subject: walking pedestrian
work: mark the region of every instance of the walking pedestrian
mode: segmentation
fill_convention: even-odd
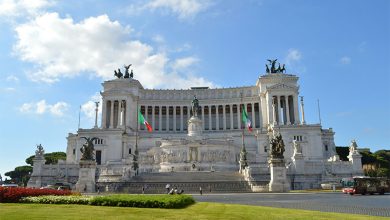
[[[200,195],[202,195],[202,187],[199,188]]]

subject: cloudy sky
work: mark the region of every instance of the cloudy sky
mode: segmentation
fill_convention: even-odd
[[[254,85],[258,77],[264,73],[266,59],[274,58],[286,64],[287,71],[300,77],[300,93],[305,97],[306,119],[308,123],[319,123],[316,100],[320,100],[322,123],[325,128],[332,127],[336,133],[336,145],[345,146],[354,138],[360,147],[370,147],[373,151],[390,147],[390,2],[386,0],[366,1],[333,0],[329,1],[277,0],[163,0],[117,1],[69,0],[65,1],[39,0],[0,0],[0,174],[12,170],[15,166],[23,165],[26,158],[34,153],[37,144],[42,144],[47,152],[65,151],[67,133],[77,131],[79,110],[81,105],[81,128],[93,127],[93,102],[100,99],[101,82],[113,78],[113,70],[131,63],[137,79],[147,88],[187,88],[194,86],[227,87]]]

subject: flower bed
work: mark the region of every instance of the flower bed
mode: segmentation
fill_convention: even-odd
[[[71,191],[65,190],[64,191],[51,189],[45,189],[25,188],[20,187],[12,188],[4,187],[0,187],[0,202],[7,203],[5,202],[11,203],[18,202],[24,197],[34,197],[44,195],[58,195],[62,196],[63,195],[71,195],[72,193]]]
[[[55,204],[79,204],[99,206],[113,206],[128,207],[151,208],[183,208],[196,202],[194,200],[190,195],[132,195],[122,194],[120,195],[96,196],[95,197],[87,196],[50,196],[28,197],[21,200],[21,202],[32,203]]]

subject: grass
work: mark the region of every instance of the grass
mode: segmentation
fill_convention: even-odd
[[[32,204],[0,203],[0,219],[24,220],[27,219],[54,219],[58,220],[71,219],[89,219],[97,220],[101,219],[108,220],[113,219],[117,220],[126,219],[171,219],[178,220],[183,219],[187,220],[218,219],[228,220],[233,219],[238,219],[242,220],[249,219],[268,219],[272,220],[279,219],[288,220],[297,219],[301,220],[310,219],[320,220],[325,219],[333,219],[337,220],[344,219],[358,220],[377,219],[388,219],[390,218],[361,215],[346,214],[312,211],[288,209],[254,206],[225,204],[217,203],[209,203],[201,202],[182,209],[160,209],[116,207],[89,206],[81,205],[60,205]]]

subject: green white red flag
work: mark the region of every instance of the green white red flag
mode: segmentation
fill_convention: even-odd
[[[245,108],[244,107],[243,105],[242,108],[242,120],[243,122],[250,132],[252,131],[252,127],[251,122],[248,116]]]
[[[145,119],[140,110],[139,108],[138,115],[138,119],[139,123],[144,124],[148,131],[148,132],[152,132],[153,131],[152,127]]]

